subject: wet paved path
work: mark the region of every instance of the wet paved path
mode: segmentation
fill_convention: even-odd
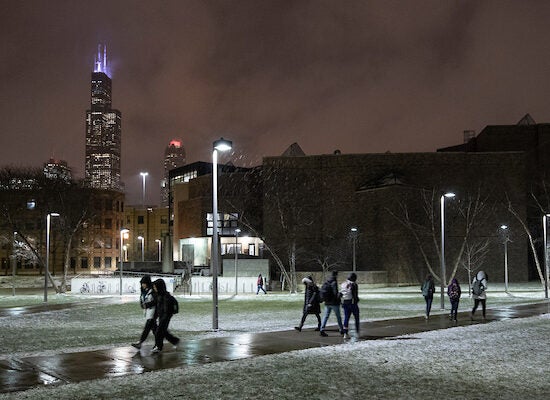
[[[13,358],[0,361],[0,392],[12,392],[25,390],[37,386],[67,383],[137,374],[150,371],[214,362],[229,361],[270,354],[274,354],[303,349],[340,344],[345,342],[333,326],[333,330],[327,330],[329,337],[322,337],[312,329],[305,329],[300,333],[294,330],[244,334],[235,336],[182,341],[176,349],[168,343],[161,354],[151,355],[151,345],[145,346],[139,351],[130,346],[102,350],[44,356]],[[365,322],[361,324],[362,334],[360,340],[375,340],[428,331],[481,323],[481,314],[478,310],[476,321],[470,321],[468,312],[459,313],[458,323],[452,323],[446,314],[434,315],[427,321],[421,317]],[[542,302],[534,304],[518,306],[510,306],[488,309],[486,322],[515,318],[521,318],[550,313],[550,302]]]

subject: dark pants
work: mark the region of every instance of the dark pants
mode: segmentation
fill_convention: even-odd
[[[353,315],[355,320],[355,326],[357,334],[359,336],[360,326],[359,311],[358,304],[346,304],[345,301],[343,305],[344,313],[344,333],[348,333],[348,328],[349,322],[351,315]]]
[[[303,326],[308,315],[309,315],[307,311],[305,312],[304,312],[299,326],[300,328],[300,330]],[[316,313],[318,314],[313,314],[316,316],[318,323],[318,328],[319,330],[321,326],[321,322],[320,313]]]
[[[425,297],[426,305],[426,316],[429,316],[431,309],[433,300],[433,296],[423,296]]]
[[[457,319],[457,313],[460,299],[452,299],[450,300],[451,304],[451,319],[452,319],[456,321]]]
[[[260,291],[261,290],[265,293],[263,294],[267,294],[264,288],[263,289],[263,285],[258,285],[257,288],[257,295]]]
[[[172,344],[175,345],[179,342],[179,338],[175,337],[168,331],[168,327],[171,317],[159,319],[159,321],[155,336],[155,346],[161,351],[163,347],[163,342],[165,338]]]
[[[144,342],[147,338],[150,331],[152,331],[154,335],[157,329],[157,325],[156,320],[153,318],[147,320],[140,339],[140,343]]]
[[[473,316],[479,304],[481,303],[482,307],[482,312],[483,318],[485,318],[486,312],[486,299],[474,299],[474,306],[471,313],[472,315]]]

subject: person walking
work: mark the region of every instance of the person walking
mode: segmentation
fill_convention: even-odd
[[[474,301],[474,305],[471,312],[471,320],[474,320],[474,315],[480,303],[481,303],[482,307],[482,319],[485,320],[486,316],[486,298],[487,282],[488,278],[486,273],[483,271],[479,271],[476,276],[472,282],[472,292]]]
[[[299,325],[294,328],[300,333],[302,329],[307,316],[313,314],[316,316],[318,323],[316,331],[320,331],[321,324],[320,311],[321,313],[320,304],[320,296],[318,287],[313,280],[312,276],[307,276],[301,281],[305,286],[304,301],[303,314]]]
[[[139,350],[142,344],[147,338],[151,331],[155,334],[157,327],[155,315],[156,305],[156,295],[153,288],[151,279],[149,275],[144,275],[140,281],[141,286],[140,303],[141,308],[144,309],[144,313],[146,320],[146,322],[139,341],[131,345]]]
[[[429,319],[429,317],[433,300],[433,295],[435,291],[435,286],[433,278],[431,274],[428,274],[425,279],[421,287],[422,294],[424,297],[426,304],[425,320]]]
[[[338,288],[337,277],[338,271],[333,271],[330,278],[323,284],[320,292],[322,301],[325,303],[325,309],[320,331],[320,336],[329,336],[325,331],[326,324],[330,315],[331,311],[334,311],[339,328],[340,333],[344,334],[340,311],[340,294]]]
[[[343,325],[344,339],[349,338],[348,331],[349,321],[352,314],[355,321],[356,338],[359,338],[360,332],[360,323],[358,301],[359,303],[358,292],[358,284],[356,283],[357,277],[356,273],[352,273],[348,276],[347,280],[342,283],[340,292],[342,299],[342,306],[344,310],[344,321]]]
[[[263,278],[261,274],[259,274],[257,281],[257,292],[256,294],[258,295],[260,290],[261,290],[265,293],[263,294],[267,294],[263,286],[264,286],[264,283]]]
[[[165,283],[163,279],[158,279],[153,282],[153,288],[157,295],[156,316],[158,319],[158,325],[155,336],[155,346],[152,350],[152,353],[158,353],[162,351],[165,337],[169,342],[175,346],[179,343],[180,339],[174,336],[167,330],[174,311],[174,304],[175,300],[171,294],[167,292]]]
[[[457,279],[453,278],[450,284],[447,289],[447,293],[451,304],[451,310],[450,317],[451,321],[457,322],[457,315],[459,303],[461,295],[461,288]]]

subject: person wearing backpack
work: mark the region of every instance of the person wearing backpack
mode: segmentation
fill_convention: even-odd
[[[303,313],[301,321],[299,325],[294,328],[299,332],[301,332],[303,326],[307,316],[313,314],[316,316],[318,323],[316,331],[320,331],[321,324],[320,311],[321,313],[320,304],[320,298],[319,289],[313,280],[312,276],[308,276],[301,281],[305,286],[304,302]]]
[[[435,291],[435,286],[433,278],[431,274],[428,274],[425,279],[421,287],[422,294],[424,297],[426,304],[425,319],[429,319],[429,317],[433,300],[433,295]]]
[[[474,315],[480,302],[482,306],[482,317],[485,321],[486,313],[486,295],[487,283],[488,277],[484,271],[479,271],[474,279],[472,283],[472,292],[474,301],[474,305],[471,312],[471,320],[474,320]]]
[[[340,292],[342,297],[342,306],[344,310],[344,324],[343,322],[344,339],[349,338],[348,333],[349,321],[352,314],[354,316],[356,333],[356,337],[359,338],[360,326],[359,309],[358,304],[359,300],[358,295],[358,286],[356,282],[357,278],[356,273],[351,273],[348,277],[348,279],[342,283]]]
[[[153,288],[157,295],[156,317],[158,318],[158,325],[155,337],[155,346],[152,350],[152,353],[158,353],[162,351],[164,339],[168,340],[171,344],[175,346],[179,343],[180,339],[172,335],[168,330],[169,323],[174,313],[177,312],[177,301],[173,297],[166,289],[166,285],[163,279],[158,279],[153,282]]]
[[[451,321],[457,322],[457,314],[461,293],[461,289],[457,279],[453,278],[450,285],[448,286],[447,291],[451,305],[451,312],[450,317]]]
[[[140,281],[141,287],[140,303],[141,307],[144,311],[146,322],[139,341],[131,345],[139,350],[142,344],[146,339],[151,331],[155,334],[157,327],[155,315],[156,303],[156,294],[153,289],[151,279],[149,275],[144,275]]]
[[[321,297],[325,304],[325,309],[320,331],[320,336],[329,336],[325,331],[326,324],[330,315],[331,311],[334,311],[337,321],[339,328],[340,333],[344,334],[340,311],[340,294],[338,288],[337,277],[338,271],[333,271],[330,278],[324,283],[321,289]]]

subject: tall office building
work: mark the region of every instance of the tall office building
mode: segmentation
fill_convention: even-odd
[[[169,172],[171,170],[186,165],[186,155],[185,150],[180,139],[173,139],[165,149],[164,164],[164,176],[161,182],[161,206],[169,206],[169,190],[168,186]]]
[[[86,113],[86,138],[85,161],[85,179],[88,186],[98,189],[107,189],[123,191],[123,184],[121,180],[121,112],[111,108],[112,100],[112,83],[108,64],[106,47],[99,45],[94,64],[94,70],[91,76],[91,107]]]

